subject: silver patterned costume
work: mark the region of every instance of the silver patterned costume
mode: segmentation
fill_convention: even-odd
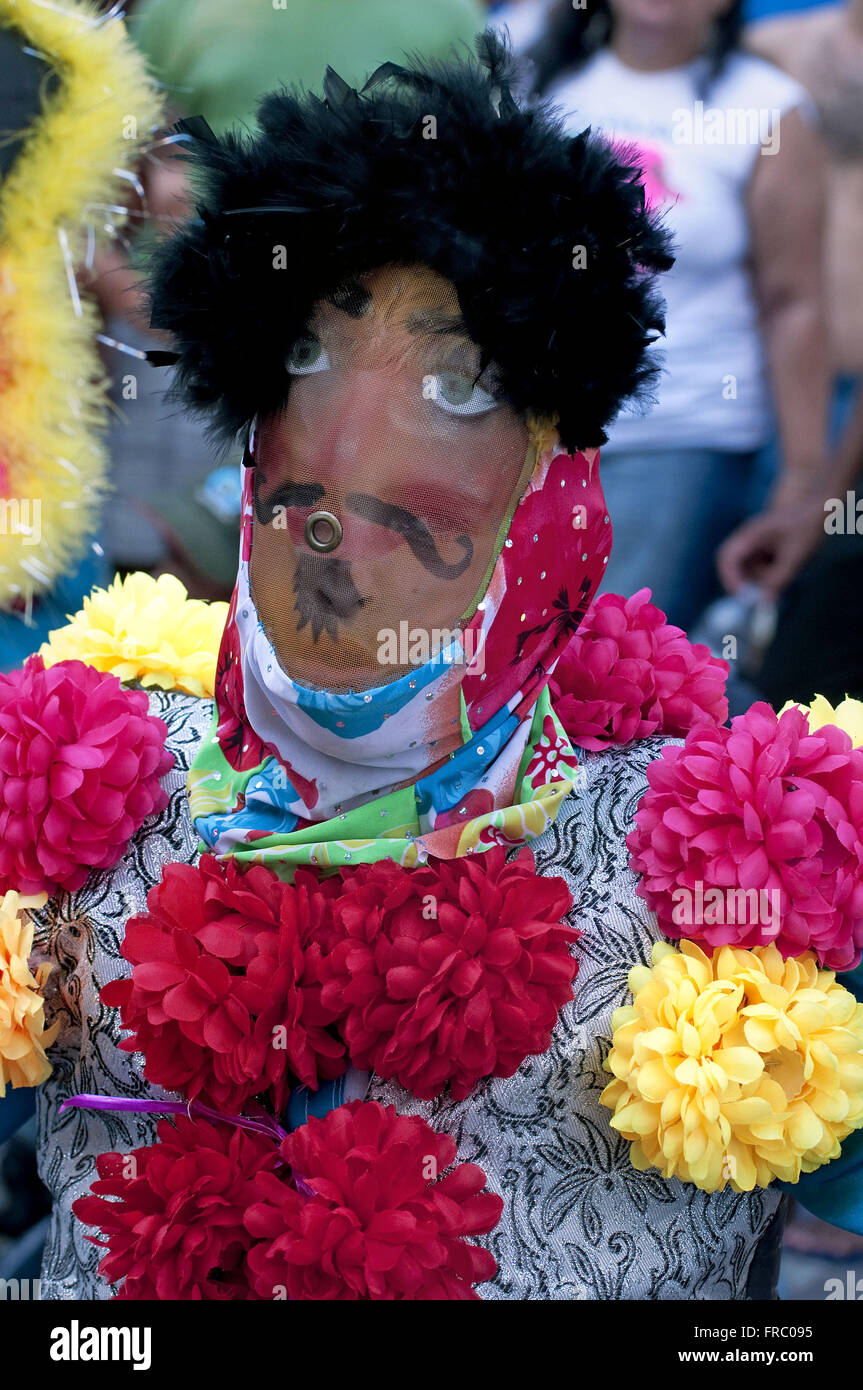
[[[601,1065],[611,1043],[611,1013],[629,1000],[626,977],[633,963],[646,962],[659,928],[636,892],[624,841],[646,782],[646,767],[659,755],[664,740],[655,738],[601,754],[582,754],[579,785],[551,828],[533,845],[539,872],[565,877],[574,895],[573,923],[583,933],[575,948],[579,963],[574,1002],[564,1007],[547,1054],[528,1058],[512,1078],[485,1082],[465,1101],[417,1102],[399,1086],[373,1077],[368,1097],[424,1117],[457,1141],[460,1160],[478,1162],[505,1203],[502,1222],[487,1240],[500,1265],[496,1279],[480,1288],[481,1298],[518,1300],[745,1299],[753,1254],[780,1207],[776,1188],[746,1194],[701,1192],[692,1186],[633,1169],[626,1144],[609,1126],[610,1113],[597,1099],[608,1078]],[[185,774],[211,719],[212,702],[175,694],[152,694],[151,712],[166,721],[176,768],[164,781],[171,799],[165,811],[145,824],[114,871],[92,874],[82,891],[57,897],[35,914],[37,958],[52,961],[48,1015],[62,1021],[60,1036],[51,1051],[54,1073],[38,1092],[40,1171],[55,1203],[41,1280],[43,1299],[108,1298],[112,1291],[95,1273],[101,1253],[71,1211],[71,1203],[90,1189],[97,1154],[153,1142],[154,1117],[73,1109],[58,1114],[63,1099],[79,1091],[116,1096],[160,1095],[142,1079],[139,1059],[119,1050],[119,1012],[100,1003],[100,987],[129,970],[120,953],[126,918],[144,909],[147,892],[170,861],[195,862],[199,854],[186,800]]]

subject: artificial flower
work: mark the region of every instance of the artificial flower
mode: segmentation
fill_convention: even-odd
[[[35,975],[31,973],[28,962],[33,945],[34,925],[18,916],[22,910],[44,900],[21,898],[18,893],[9,890],[0,901],[0,1097],[5,1096],[6,1085],[11,1084],[13,1088],[36,1086],[45,1081],[52,1069],[45,1050],[54,1041],[60,1026],[59,1021],[46,1030],[42,991],[51,967],[46,963],[38,966]]]
[[[46,666],[70,659],[80,660],[125,682],[139,682],[142,686],[176,690],[199,696],[213,696],[218,651],[229,605],[189,599],[184,585],[169,573],[155,578],[139,571],[122,579],[118,575],[107,589],[97,588],[83,602],[83,606],[64,627],[52,631],[41,650]]]
[[[333,921],[343,938],[321,961],[322,1005],[338,1024],[354,1065],[394,1079],[421,1099],[434,1097],[449,1083],[455,1099],[463,1099],[482,1077],[512,1075],[527,1055],[546,1052],[561,1006],[570,999],[577,966],[568,947],[580,934],[562,921],[573,903],[564,879],[537,876],[529,849],[507,864],[505,848],[496,846],[479,855],[432,863],[408,870],[388,859],[342,872],[343,892],[333,903]]]
[[[613,1045],[605,1066],[617,1078],[604,1089],[600,1101],[614,1112],[611,1126],[632,1143],[631,1158],[636,1169],[659,1168],[665,1178],[677,1177],[707,1191],[764,1187],[777,1177],[791,1183],[839,1155],[842,1140],[863,1125],[863,1006],[835,980],[834,972],[819,970],[813,953],[784,961],[775,946],[742,949],[724,946],[707,955],[695,943],[684,941],[678,951],[668,943],[654,944],[651,967],[637,966],[628,977],[634,1005],[616,1010],[612,1017]]]
[[[789,709],[798,709],[806,716],[810,732],[816,732],[828,724],[834,725],[848,734],[855,749],[863,746],[863,702],[847,696],[834,708],[824,696],[816,695],[810,705],[806,706],[789,701],[779,713],[784,713]]]
[[[174,1123],[164,1120],[158,1123],[159,1142],[127,1153],[103,1153],[96,1160],[98,1177],[89,1194],[73,1202],[73,1212],[85,1224],[98,1228],[103,1238],[88,1235],[87,1239],[108,1251],[99,1266],[99,1274],[110,1284],[119,1285],[118,1300],[198,1301],[248,1300],[255,1297],[249,1283],[247,1255],[254,1242],[245,1225],[246,1212],[255,1194],[254,1179],[279,1165],[276,1141],[231,1125],[215,1125],[181,1116]]]
[[[32,893],[80,889],[91,869],[110,868],[120,860],[132,836],[150,814],[162,810],[169,800],[158,780],[173,766],[173,757],[165,748],[167,729],[163,721],[148,714],[148,698],[143,692],[123,689],[119,680],[79,661],[65,661],[46,671],[41,658],[33,655],[21,670],[0,677],[0,893],[12,889]]]
[[[691,937],[714,946],[728,943],[745,947],[775,943],[784,957],[812,949],[826,968],[842,971],[856,967],[863,947],[863,751],[852,749],[849,736],[830,724],[811,734],[804,714],[793,708],[779,716],[761,702],[733,720],[731,729],[703,726],[690,731],[683,746],[667,747],[646,771],[649,784],[635,815],[636,827],[627,839],[633,871],[643,876],[637,890],[655,912],[666,935]],[[706,909],[692,911],[700,901]]]
[[[487,1176],[476,1164],[464,1163],[451,1168],[457,1156],[456,1144],[416,1116],[403,1116],[374,1102],[352,1102],[329,1112],[322,1120],[313,1118],[282,1141],[281,1154],[297,1179],[296,1189],[264,1169],[255,1180],[257,1200],[249,1208],[245,1224],[256,1240],[248,1260],[257,1297],[299,1300],[476,1300],[473,1285],[491,1279],[498,1268],[492,1255],[466,1238],[489,1233],[501,1218],[502,1198],[484,1191]]]
[[[147,913],[129,919],[121,951],[133,968],[129,978],[113,981],[102,989],[103,1002],[120,1008],[122,1024],[133,1033],[120,1047],[145,1053],[144,1076],[152,1083],[225,1111],[239,1111],[251,1097],[268,1092],[277,1111],[284,1106],[292,1083],[317,1087],[319,1078],[333,1078],[345,1070],[344,1046],[323,1026],[316,973],[319,945],[309,953],[310,971],[305,975],[305,942],[325,941],[330,900],[340,891],[337,879],[318,883],[315,873],[299,870],[293,885],[280,881],[270,870],[258,865],[243,872],[233,860],[221,862],[205,854],[197,865],[166,864],[161,881],[147,894]]]
[[[676,735],[702,724],[724,724],[729,713],[725,690],[728,664],[712,656],[707,646],[691,644],[682,630],[669,624],[661,610],[650,602],[650,589],[642,589],[629,599],[606,593],[593,602],[582,624],[562,654],[549,684],[555,710],[571,740],[584,749],[599,750],[656,733]]]

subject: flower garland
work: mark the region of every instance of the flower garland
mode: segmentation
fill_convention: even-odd
[[[144,1054],[144,1077],[185,1099],[175,1103],[102,1100],[100,1106],[190,1111],[175,1123],[160,1121],[157,1142],[130,1155],[101,1155],[93,1195],[75,1205],[80,1219],[101,1229],[108,1252],[99,1269],[124,1298],[475,1298],[474,1285],[494,1275],[494,1260],[470,1239],[492,1230],[502,1206],[473,1164],[457,1165],[452,1140],[374,1103],[351,1102],[286,1134],[281,1127],[293,1087],[317,1087],[353,1066],[397,1081],[415,1096],[464,1098],[483,1077],[510,1076],[527,1056],[544,1052],[577,973],[565,881],[537,876],[529,849],[507,863],[505,846],[411,869],[390,861],[344,867],[330,877],[304,868],[286,883],[267,867],[204,856],[197,865],[168,864],[141,913],[128,922],[122,950],[132,972],[102,990],[131,1034],[120,1046]],[[635,1003],[615,1015],[606,1103],[637,1167],[653,1167],[710,1191],[792,1180],[837,1156],[842,1139],[863,1124],[863,1012],[831,973],[857,963],[863,943],[863,752],[815,706],[776,714],[763,704],[723,728],[722,664],[687,643],[642,594],[627,603],[611,595],[596,601],[577,658],[567,653],[556,674],[577,740],[599,747],[670,726],[686,738],[652,764],[629,844],[640,892],[681,948],[662,943],[629,977]],[[165,727],[146,714],[146,695],[77,662],[32,660],[16,677],[0,678],[0,869],[28,876],[25,887],[71,885],[93,864],[115,863],[148,803],[158,807]],[[152,581],[116,584],[52,644],[55,659],[68,639],[130,679],[178,680],[192,648],[165,638],[161,624],[173,613],[173,631],[209,630],[206,611],[189,612],[183,590]],[[694,902],[700,887],[727,895],[776,894],[776,917],[682,917],[681,891]],[[92,809],[108,786],[115,815],[98,851]],[[80,813],[62,827],[50,817],[51,789],[61,785]],[[590,691],[564,685],[576,667],[590,670]],[[191,678],[208,688],[203,660]],[[137,611],[150,615],[136,640]]]
[[[805,715],[793,708],[778,717],[768,705],[757,704],[726,727],[693,728],[682,747],[667,747],[647,771],[649,786],[638,807],[635,829],[628,838],[632,868],[643,877],[637,891],[657,914],[660,926],[670,936],[745,947],[775,943],[786,958],[813,949],[826,969],[849,970],[859,964],[863,942],[863,750],[852,749],[850,737],[831,724],[811,734]]]
[[[237,1111],[253,1098],[264,1095],[274,1113],[282,1114],[291,1087],[300,1084],[316,1088],[321,1080],[339,1076],[346,1068],[345,1046],[325,1028],[335,1015],[322,1009],[319,966],[321,947],[333,936],[332,902],[341,885],[337,879],[319,883],[313,871],[299,871],[293,884],[281,882],[269,869],[258,866],[243,872],[232,860],[222,863],[205,854],[197,866],[169,863],[147,897],[148,914],[128,920],[121,953],[133,965],[130,977],[110,982],[102,991],[103,1003],[120,1008],[122,1024],[133,1033],[120,1047],[145,1055],[144,1074],[149,1082],[222,1110]]]
[[[852,746],[852,736],[823,719],[818,701],[810,711],[789,705],[778,717],[768,705],[757,704],[727,727],[696,727],[647,768],[649,786],[635,815],[636,827],[627,839],[639,893],[656,913],[663,932],[682,941],[680,954],[661,942],[653,951],[654,971],[633,971],[634,1009],[617,1011],[610,1065],[617,1079],[602,1095],[616,1114],[612,1123],[631,1143],[635,1167],[653,1166],[713,1192],[730,1182],[738,1191],[768,1184],[775,1176],[791,1183],[839,1155],[841,1140],[863,1125],[863,1011],[833,973],[857,967],[863,946],[863,751]],[[843,715],[858,728],[863,705],[846,700]],[[694,942],[713,950],[710,958]]]
[[[808,707],[788,701],[779,714],[783,714],[790,709],[797,709],[806,716],[810,732],[815,733],[826,725],[834,725],[839,728],[851,738],[852,746],[856,748],[863,747],[863,701],[847,697],[834,708],[825,697],[818,695]]]
[[[605,593],[595,600],[560,660],[549,683],[555,708],[567,733],[578,746],[592,751],[662,732],[669,736],[682,734],[699,725],[723,725],[728,718],[728,703],[725,693],[728,664],[712,656],[707,646],[690,643],[682,630],[668,623],[662,611],[650,602],[650,590],[644,588],[630,598]]]
[[[330,1112],[323,1120],[312,1119],[282,1142],[281,1153],[294,1172],[303,1174],[304,1193],[266,1172],[258,1182],[257,1202],[249,1209],[245,1225],[261,1242],[250,1252],[249,1263],[257,1297],[273,1297],[273,1290],[284,1288],[290,1299],[474,1300],[478,1297],[471,1285],[493,1278],[498,1266],[490,1252],[469,1243],[466,1237],[486,1234],[495,1228],[504,1209],[501,1196],[483,1191],[487,1176],[477,1164],[455,1163],[457,1148],[452,1138],[437,1133],[419,1117],[406,1117],[372,1102],[354,1102]]]
[[[490,1232],[501,1218],[502,1198],[484,1191],[486,1174],[475,1164],[456,1164],[456,1145],[417,1117],[403,1117],[374,1102],[351,1102],[281,1138],[184,1118],[158,1124],[158,1142],[129,1154],[101,1154],[92,1195],[77,1200],[73,1209],[82,1222],[99,1227],[107,1239],[87,1238],[108,1249],[99,1271],[109,1283],[121,1283],[118,1299],[206,1300],[477,1300],[473,1285],[495,1276],[496,1260],[467,1239]]]
[[[342,873],[344,890],[333,906],[334,941],[321,963],[321,1005],[330,1010],[354,1066],[394,1080],[420,1099],[431,1099],[449,1085],[454,1100],[464,1099],[482,1078],[512,1076],[527,1056],[547,1052],[560,1009],[572,996],[577,964],[568,948],[581,935],[562,921],[572,908],[572,897],[563,878],[537,876],[532,851],[526,847],[508,864],[504,847],[494,846],[479,857],[433,862],[411,872],[387,860]]]
[[[343,870],[330,880],[300,869],[289,884],[263,865],[248,868],[204,854],[198,865],[169,864],[147,898],[147,913],[129,919],[122,948],[132,975],[104,986],[101,1001],[118,1007],[131,1036],[120,1046],[144,1054],[144,1077],[237,1125],[269,1123],[277,1135],[291,1088],[338,1076],[349,1063],[395,1078],[421,1098],[447,1087],[460,1099],[484,1076],[510,1076],[529,1053],[547,1050],[560,1007],[570,998],[577,966],[568,949],[578,933],[561,922],[573,903],[563,879],[537,877],[529,848],[507,865],[505,848],[494,846],[481,856],[430,864],[413,872],[390,860]],[[464,1238],[491,1231],[503,1209],[500,1197],[484,1193],[485,1173],[465,1163],[438,1180],[456,1157],[456,1145],[420,1120],[354,1101],[282,1138],[277,1172],[275,1141],[217,1131],[197,1120],[159,1124],[159,1143],[128,1156],[101,1155],[92,1196],[74,1204],[78,1217],[103,1231],[110,1252],[99,1269],[128,1298],[260,1298],[323,1299],[465,1299],[497,1270],[493,1257]],[[221,1212],[215,1234],[201,1240],[211,1205]],[[156,1236],[170,1225],[170,1242]]]
[[[529,848],[508,864],[504,848],[495,846],[481,856],[429,864],[413,872],[391,861],[345,869],[328,881],[302,869],[288,885],[263,865],[246,870],[205,855],[197,866],[167,865],[161,882],[148,893],[148,914],[129,919],[121,953],[132,965],[131,976],[104,986],[102,1002],[120,1007],[123,1026],[133,1031],[121,1047],[145,1054],[144,1075],[151,1082],[221,1110],[240,1110],[254,1099],[280,1115],[293,1085],[311,1086],[341,1074],[348,1063],[399,1083],[423,1100],[449,1087],[460,1100],[484,1077],[512,1075],[528,1055],[547,1051],[560,1008],[571,996],[577,965],[568,948],[580,933],[561,923],[573,902],[563,879],[537,877]]]
[[[165,808],[168,799],[159,782],[174,762],[165,746],[167,727],[148,713],[148,698],[143,692],[124,689],[119,680],[78,661],[61,662],[47,672],[41,657],[33,656],[20,671],[0,676],[0,1035],[0,1098],[8,1081],[15,1087],[38,1086],[52,1073],[46,1050],[59,1032],[59,1021],[46,1030],[42,990],[51,967],[43,963],[31,974],[34,926],[18,918],[23,911],[44,906],[49,894],[80,888],[91,869],[111,868],[121,857],[131,838],[149,814]]]

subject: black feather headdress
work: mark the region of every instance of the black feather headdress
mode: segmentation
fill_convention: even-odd
[[[623,402],[651,385],[656,368],[646,350],[664,324],[654,275],[672,264],[667,236],[645,207],[639,172],[588,131],[571,138],[549,109],[520,109],[510,94],[508,53],[498,39],[486,33],[478,42],[479,58],[446,64],[384,65],[358,93],[328,70],[323,98],[284,91],[266,96],[259,109],[259,134],[216,139],[203,122],[190,130],[193,159],[203,173],[204,196],[197,216],[156,253],[151,321],[176,339],[179,390],[190,405],[209,414],[219,432],[227,437],[284,403],[288,387],[285,357],[305,328],[312,305],[346,279],[389,264],[424,264],[454,283],[468,332],[496,368],[502,394],[520,413],[557,418],[561,441],[568,449],[596,445]]]

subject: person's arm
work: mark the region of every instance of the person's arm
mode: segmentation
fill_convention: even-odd
[[[766,510],[742,525],[723,545],[716,560],[724,586],[731,591],[752,579],[774,594],[781,592],[815,548],[823,531],[823,510],[819,516],[815,503],[823,498],[826,475],[827,421],[829,393],[828,341],[823,288],[823,230],[824,212],[823,153],[820,140],[797,109],[781,117],[778,152],[759,156],[750,188],[749,205],[754,278],[778,424],[782,465]]]
[[[783,466],[771,500],[772,506],[795,505],[819,488],[825,470],[829,389],[828,340],[824,290],[824,208],[826,193],[823,171],[824,152],[819,138],[796,109],[781,117],[779,151],[759,157],[749,196],[754,278],[778,422]]]
[[[863,389],[858,394],[854,409],[842,434],[836,449],[829,474],[827,486],[824,490],[826,496],[843,496],[846,490],[853,488],[863,471]]]
[[[743,46],[745,50],[779,67],[799,81],[804,80],[799,63],[800,52],[805,52],[809,42],[807,31],[811,25],[812,15],[798,15],[774,17],[747,24],[743,34]]]

